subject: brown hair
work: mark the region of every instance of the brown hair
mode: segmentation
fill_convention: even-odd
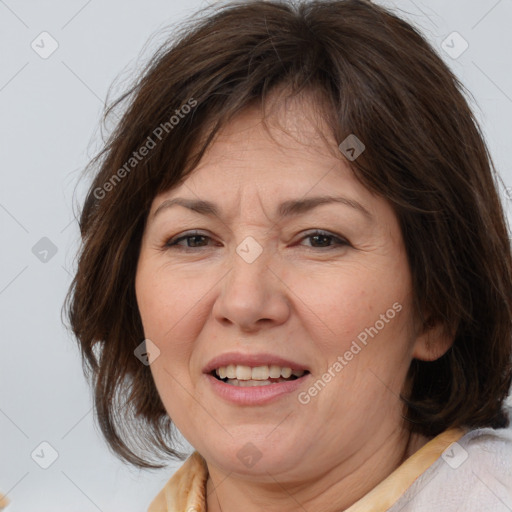
[[[262,102],[278,86],[287,85],[293,95],[303,90],[318,91],[327,101],[324,114],[339,143],[353,132],[367,146],[363,154],[350,164],[357,178],[368,188],[389,201],[400,222],[413,279],[415,306],[427,327],[440,322],[456,339],[447,353],[434,362],[413,360],[410,368],[411,392],[403,398],[411,430],[431,437],[452,426],[502,428],[509,423],[502,406],[512,380],[511,355],[511,256],[506,224],[496,186],[496,172],[477,123],[463,94],[464,87],[417,30],[384,8],[363,0],[305,2],[247,1],[225,6],[207,16],[190,21],[174,40],[159,49],[131,89],[108,108],[104,118],[122,107],[123,115],[101,153],[89,165],[96,171],[80,216],[82,242],[77,272],[65,302],[71,327],[78,340],[86,373],[92,380],[98,423],[111,448],[120,456],[139,467],[163,467],[150,459],[155,455],[185,457],[175,449],[172,423],[162,404],[149,369],[134,356],[134,349],[145,339],[133,286],[145,219],[155,195],[174,187],[195,167],[220,127],[251,103]],[[155,145],[140,159],[141,148],[151,140]]]

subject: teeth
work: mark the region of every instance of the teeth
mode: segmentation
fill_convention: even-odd
[[[241,387],[248,387],[261,386],[270,385],[271,383],[270,381],[266,380],[262,381],[254,380],[246,380],[248,381],[239,380],[237,384]]]
[[[251,378],[254,380],[267,380],[269,377],[269,370],[268,366],[258,366],[260,367],[256,367],[252,368],[252,373]]]
[[[251,367],[243,365],[232,365],[220,367],[216,370],[216,375],[223,379],[227,378],[233,380],[245,383],[239,385],[257,385],[255,384],[249,384],[254,381],[258,381],[262,384],[262,381],[268,381],[269,378],[274,379],[282,378],[287,379],[293,375],[300,378],[306,372],[303,370],[293,370],[288,367],[280,367],[275,365]]]
[[[281,376],[284,378],[288,378],[290,377],[292,373],[292,369],[288,367],[281,369]]]
[[[235,379],[236,377],[236,366],[231,364],[226,367],[226,375],[228,379]]]
[[[281,367],[275,365],[271,365],[269,370],[270,378],[279,378],[281,375]]]
[[[276,381],[271,382],[270,380],[245,380],[229,379],[225,381],[228,384],[241,387],[249,387],[264,386],[272,384],[278,382],[285,382],[285,379],[280,379]]]
[[[247,366],[237,365],[236,368],[236,378],[239,380],[250,380],[252,377],[252,372],[251,368]],[[222,368],[221,366],[220,371]]]

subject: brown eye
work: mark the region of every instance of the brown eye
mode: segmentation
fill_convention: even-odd
[[[199,247],[204,247],[208,245],[207,241],[212,238],[202,233],[194,232],[190,232],[188,233],[177,237],[170,240],[165,243],[165,248],[176,247],[186,249],[191,249]],[[182,244],[183,240],[186,244]]]
[[[302,239],[311,239],[311,247],[316,248],[332,248],[336,246],[345,246],[350,245],[348,241],[343,238],[337,236],[327,232],[321,231],[316,231],[309,234]]]

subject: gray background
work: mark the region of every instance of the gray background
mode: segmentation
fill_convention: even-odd
[[[164,27],[177,23],[207,3],[197,0],[98,1],[74,0],[0,0],[0,45],[2,49],[0,72],[0,224],[1,228],[0,279],[1,358],[0,363],[0,489],[13,501],[7,511],[143,511],[178,466],[172,465],[161,471],[139,471],[123,464],[109,452],[94,423],[90,392],[84,379],[75,342],[61,324],[60,308],[71,279],[79,236],[73,206],[83,198],[86,181],[74,191],[81,170],[100,144],[99,121],[109,84],[125,69],[125,78],[151,53],[152,43],[141,57],[140,52],[151,35]],[[512,185],[511,126],[512,104],[512,74],[510,70],[512,5],[511,0],[439,0],[425,1],[400,0],[379,2],[399,9],[402,16],[420,27],[473,95],[472,106],[479,119],[503,182],[502,195],[510,218],[507,187]],[[455,30],[470,44],[467,50],[454,60],[442,48],[442,42]],[[58,49],[45,60],[30,46],[34,39],[40,51],[50,49],[51,40],[38,37],[45,30],[58,42]],[[47,469],[40,468],[30,455],[37,448],[40,463],[50,462],[51,449],[38,447],[45,440],[58,452],[58,459]],[[447,40],[455,52],[463,47],[452,37]]]

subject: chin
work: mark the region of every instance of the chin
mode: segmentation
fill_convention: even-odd
[[[296,448],[298,443],[277,443],[263,436],[259,441],[257,436],[247,436],[244,438],[238,437],[236,441],[221,448],[214,440],[209,444],[210,448],[203,452],[199,450],[208,462],[212,463],[225,471],[245,475],[261,475],[266,477],[277,474],[298,471],[301,457]]]

